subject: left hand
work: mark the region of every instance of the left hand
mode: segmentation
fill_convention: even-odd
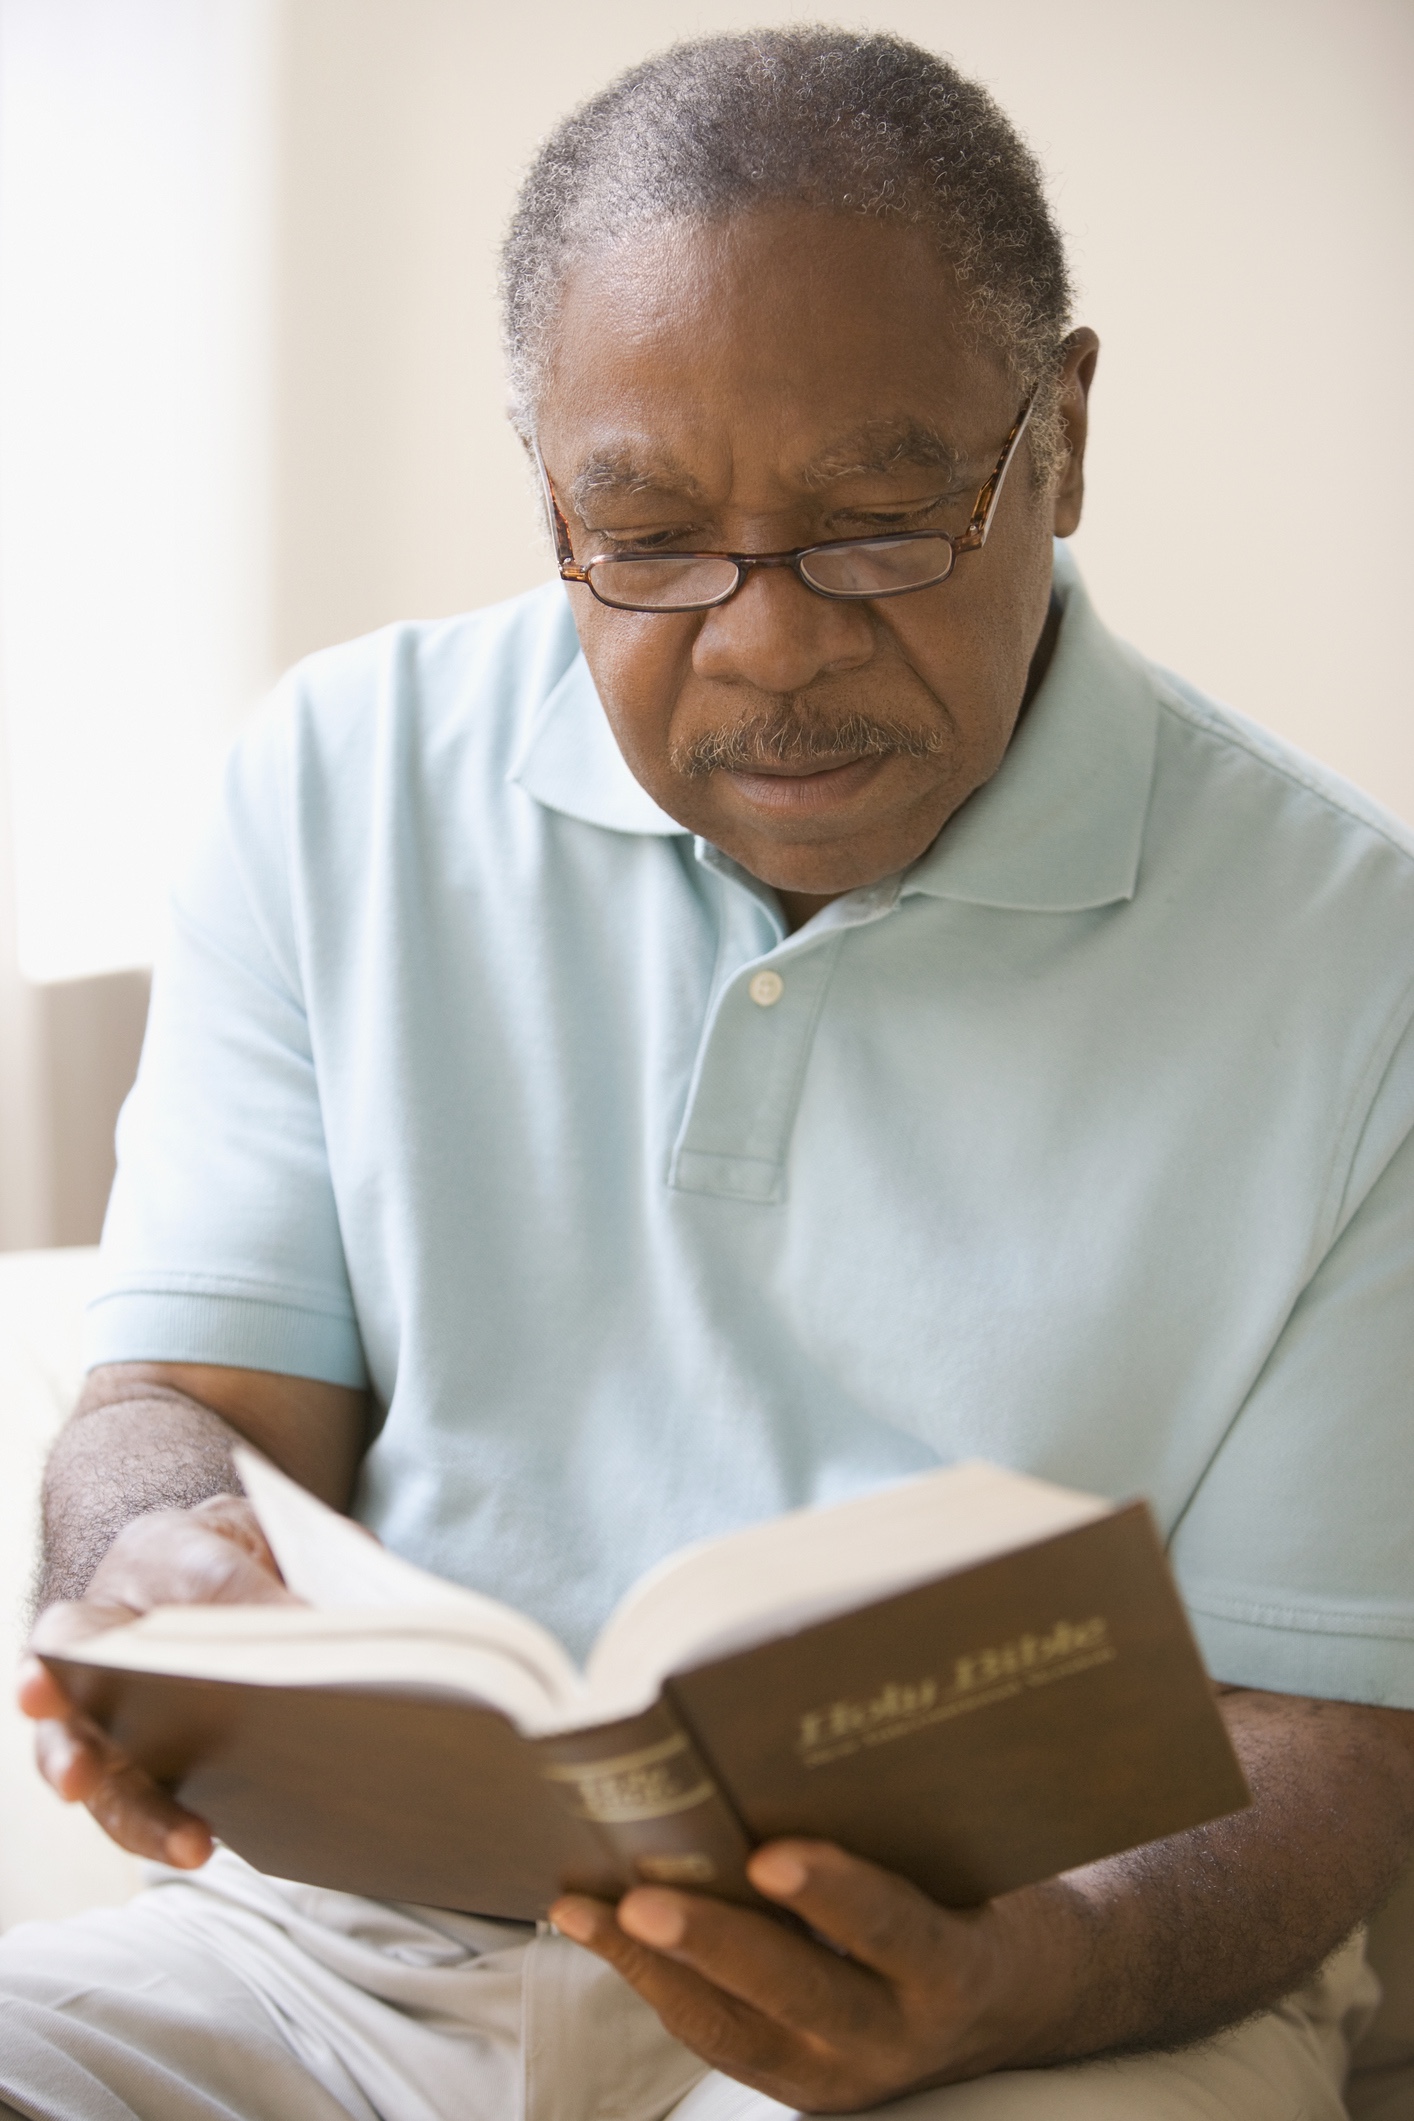
[[[822,1943],[752,1911],[698,1895],[656,1887],[632,1889],[615,1909],[583,1895],[564,1895],[549,1912],[556,1929],[610,1963],[656,2011],[667,2030],[715,2068],[795,2109],[853,2113],[914,2090],[1048,2057],[1070,2002],[1068,1969],[1086,1957],[1071,1933],[1076,1918],[1063,1896],[1036,1887],[964,1913],[945,1910],[904,1880],[826,1843],[792,1839],[765,1845],[750,1859],[749,1874],[756,1890],[797,1914]]]

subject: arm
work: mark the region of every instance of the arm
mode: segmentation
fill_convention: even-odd
[[[750,1872],[760,1891],[801,1916],[835,1951],[758,1915],[660,1887],[634,1890],[614,1909],[569,1895],[551,1911],[557,1927],[617,1967],[656,2009],[669,2030],[721,2071],[806,2111],[854,2111],[908,2091],[1010,2068],[1051,2064],[1109,2052],[1177,2046],[1231,2024],[1292,1992],[1381,1900],[1414,1844],[1414,1713],[1232,1690],[1221,1703],[1254,1795],[1249,1811],[999,1899],[972,1913],[947,1912],[905,1882],[822,1843],[778,1842],[756,1853]]]
[[[346,1508],[366,1440],[366,1394],[313,1380],[197,1365],[125,1364],[94,1371],[51,1456],[44,1484],[41,1615],[32,1646],[54,1650],[164,1603],[288,1600],[253,1514],[242,1499],[230,1454],[234,1442],[247,1440],[333,1507]],[[20,1667],[19,1704],[37,1722],[36,1747],[41,1771],[65,1800],[85,1802],[111,1837],[134,1852],[185,1867],[202,1863],[211,1851],[210,1833],[76,1713],[47,1669],[32,1655]]]

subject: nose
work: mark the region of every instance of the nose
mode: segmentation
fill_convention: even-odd
[[[804,586],[788,567],[753,569],[733,598],[705,613],[693,646],[693,670],[700,677],[747,684],[776,695],[800,691],[823,676],[858,668],[873,657],[874,623],[865,604],[821,598]]]

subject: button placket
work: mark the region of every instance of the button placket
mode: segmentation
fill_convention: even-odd
[[[723,985],[709,1019],[670,1171],[673,1188],[768,1204],[784,1199],[786,1153],[815,1028],[843,937],[838,929],[808,941],[781,944],[768,964],[747,964]]]
[[[683,1120],[669,1163],[669,1184],[676,1190],[770,1204],[785,1198],[785,1166],[792,1129],[817,1025],[846,931],[887,917],[899,904],[901,876],[891,877],[832,902],[794,935],[786,936],[775,896],[709,843],[696,842],[696,860],[722,880],[718,953],[710,1002]]]

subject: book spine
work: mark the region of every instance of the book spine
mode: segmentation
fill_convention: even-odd
[[[756,1907],[765,1905],[747,1881],[745,1866],[753,1844],[692,1737],[665,1699],[643,1714],[611,1725],[559,1734],[536,1741],[543,1777],[575,1817],[593,1825],[612,1860],[613,1877],[564,1881],[566,1887],[608,1893],[625,1891],[635,1884],[657,1883],[695,1890]]]

